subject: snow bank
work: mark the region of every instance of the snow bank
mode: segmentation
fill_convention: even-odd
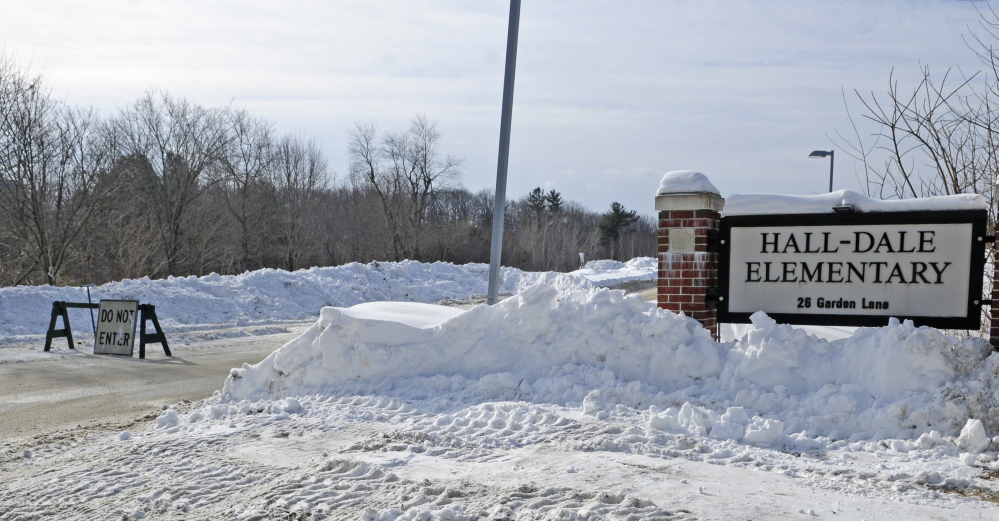
[[[933,329],[895,321],[883,328],[862,328],[849,338],[829,342],[756,313],[748,336],[737,342],[718,343],[694,320],[659,309],[635,296],[604,289],[560,293],[550,286],[537,285],[493,307],[481,306],[416,325],[397,322],[388,329],[391,316],[361,316],[350,309],[325,307],[315,325],[257,365],[233,369],[223,388],[224,401],[271,399],[315,393],[365,392],[375,388],[402,386],[418,396],[457,388],[483,399],[521,399],[539,403],[578,404],[583,412],[602,420],[623,406],[645,410],[649,428],[683,432],[762,445],[787,445],[808,448],[833,440],[938,439],[941,433],[957,437],[972,418],[983,428],[966,427],[964,446],[981,453],[985,432],[999,435],[999,421],[992,412],[999,403],[999,389],[994,382],[999,360],[985,341],[973,338],[960,340]]]
[[[610,286],[630,281],[641,280],[652,281],[656,280],[658,265],[657,259],[650,257],[641,257],[625,262],[610,260],[604,260],[588,261],[583,268],[570,273],[570,275],[580,276],[589,280],[596,286],[601,287]]]
[[[883,200],[870,198],[862,194],[847,190],[841,190],[824,194],[807,195],[757,194],[734,194],[725,199],[724,216],[747,215],[762,215],[775,213],[776,208],[781,214],[834,213],[833,207],[840,205],[853,205],[857,212],[891,212],[933,210],[983,210],[989,207],[981,194],[965,194],[898,200]]]
[[[177,330],[180,325],[209,324],[246,324],[272,320],[314,319],[317,310],[325,306],[347,307],[364,302],[391,301],[433,302],[447,298],[463,298],[487,292],[488,264],[455,265],[441,262],[429,264],[411,261],[364,264],[355,263],[334,267],[313,268],[292,272],[264,269],[233,276],[173,277],[156,280],[146,278],[114,282],[90,289],[93,302],[103,299],[135,299],[156,305],[158,317],[168,332]],[[0,341],[22,335],[45,335],[53,301],[87,302],[87,289],[76,287],[55,287],[46,285],[0,288]],[[526,272],[512,268],[503,268],[501,292],[515,292],[540,282],[552,285],[563,292],[655,276],[655,258],[634,259],[622,266],[626,273],[610,268],[591,269],[571,274],[548,272]],[[70,310],[71,324],[77,335],[90,331],[90,319],[86,310]]]
[[[573,292],[562,296],[551,286],[536,285],[492,307],[480,305],[429,329],[396,324],[396,338],[389,339],[379,331],[385,326],[382,320],[356,319],[349,310],[330,307],[322,309],[319,320],[309,330],[256,365],[233,370],[222,391],[235,400],[268,395],[297,395],[309,389],[332,389],[352,381],[421,376],[460,375],[471,380],[504,373],[515,390],[523,382],[535,383],[567,370],[566,364],[601,369],[623,380],[653,382],[666,387],[681,388],[721,371],[721,348],[696,321],[661,310],[636,295],[626,296],[620,291]],[[563,396],[545,395],[541,400],[565,401],[584,397],[571,394]]]

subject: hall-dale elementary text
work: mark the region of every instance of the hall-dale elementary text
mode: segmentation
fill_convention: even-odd
[[[951,262],[923,261],[797,261],[749,261],[745,263],[745,282],[775,283],[794,282],[839,283],[867,282],[879,284],[943,284],[943,277]],[[761,254],[835,254],[840,252],[856,254],[927,254],[936,252],[934,244],[936,230],[920,230],[910,234],[905,230],[876,234],[865,231],[853,231],[846,235],[834,237],[832,232],[806,232],[796,233],[760,232]],[[868,309],[888,309],[877,307],[867,307],[865,302],[861,302],[861,306]],[[840,304],[831,307],[844,307]]]

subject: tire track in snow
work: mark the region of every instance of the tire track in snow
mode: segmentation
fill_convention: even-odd
[[[395,519],[404,515],[438,519],[571,519],[582,508],[593,519],[693,519],[689,513],[661,510],[648,500],[622,494],[600,493],[564,487],[543,487],[532,484],[496,488],[465,480],[407,480],[379,465],[350,458],[350,452],[391,451],[393,446],[373,444],[318,454],[305,464],[268,465],[234,456],[232,450],[265,437],[295,443],[294,437],[311,434],[296,423],[312,423],[307,415],[290,416],[285,413],[247,408],[243,412],[211,419],[212,404],[185,416],[209,418],[186,426],[183,420],[123,440],[107,435],[89,441],[67,454],[45,444],[29,456],[5,465],[17,467],[17,480],[4,487],[0,500],[0,520],[63,519],[70,512],[73,519],[209,519]],[[456,442],[437,457],[486,461],[514,445],[536,444],[572,429],[578,424],[543,407],[509,403],[476,405],[445,415],[422,414],[407,404],[385,397],[354,397],[325,404],[323,417],[354,418],[346,427],[377,426],[372,417],[390,421],[392,426],[420,426],[408,440],[387,438],[405,453],[425,444],[433,430],[444,427],[437,439]],[[375,440],[384,435],[373,432],[368,437]],[[492,438],[492,443],[475,443]]]
[[[596,470],[566,468],[565,461],[600,460],[605,453],[642,456],[646,462],[630,465],[623,476],[658,477],[674,488],[684,478],[683,465],[692,462],[731,466],[786,477],[798,487],[863,497],[906,498],[920,503],[953,498],[949,490],[962,485],[941,476],[919,475],[898,467],[878,468],[878,453],[843,454],[791,453],[649,428],[647,413],[623,407],[604,409],[609,413],[599,421],[575,407],[517,401],[462,403],[458,396],[441,395],[412,401],[375,393],[369,395],[301,397],[270,402],[226,404],[210,400],[188,412],[163,414],[158,428],[123,439],[108,433],[71,443],[64,439],[41,442],[0,463],[0,469],[7,477],[0,486],[0,520],[55,519],[363,519],[368,521],[426,519],[552,519],[628,519],[685,520],[697,518],[698,496],[674,495],[666,502],[629,491],[626,479],[608,479]],[[478,471],[507,467],[547,455],[557,456],[516,483],[516,468],[500,481]]]

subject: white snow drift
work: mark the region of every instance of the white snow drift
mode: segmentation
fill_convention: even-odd
[[[973,338],[958,339],[933,329],[895,321],[883,328],[861,328],[851,337],[830,342],[774,321],[762,313],[755,314],[750,332],[743,340],[718,344],[696,321],[662,310],[634,295],[603,289],[560,293],[548,285],[536,285],[495,306],[478,306],[464,313],[430,306],[368,304],[353,308],[326,307],[309,330],[256,365],[233,370],[221,394],[228,401],[275,399],[319,393],[367,392],[403,380],[407,386],[433,385],[436,377],[460,377],[479,401],[516,398],[537,403],[580,404],[584,412],[599,417],[619,405],[645,411],[649,427],[758,444],[810,448],[845,442],[956,437],[965,429],[960,447],[968,452],[983,453],[989,445],[985,431],[995,434],[999,425],[992,410],[999,402],[994,376],[999,358],[985,341]],[[412,389],[418,393],[431,393],[433,389]]]

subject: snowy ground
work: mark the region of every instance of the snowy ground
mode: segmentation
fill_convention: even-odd
[[[654,277],[654,259],[589,266],[590,272],[563,276],[509,272],[504,290],[516,294],[497,306],[462,309],[378,301],[462,299],[485,291],[471,283],[483,268],[405,263],[246,275],[119,283],[164,310],[193,310],[179,316],[160,311],[176,341],[197,346],[204,338],[228,334],[204,324],[231,324],[231,332],[300,318],[310,304],[323,311],[309,329],[258,364],[233,369],[220,390],[206,400],[175,404],[124,430],[59,431],[5,441],[0,450],[0,519],[362,519],[366,520],[829,519],[995,519],[999,497],[999,417],[998,357],[987,344],[905,324],[849,332],[821,331],[829,340],[756,316],[741,340],[716,343],[692,320],[665,312],[636,296],[592,287]],[[0,289],[0,361],[31,370],[46,356],[67,356],[101,364],[102,357],[37,352],[37,324],[14,323],[4,306],[28,306],[31,291]],[[116,287],[103,287],[104,295],[123,296]]]

